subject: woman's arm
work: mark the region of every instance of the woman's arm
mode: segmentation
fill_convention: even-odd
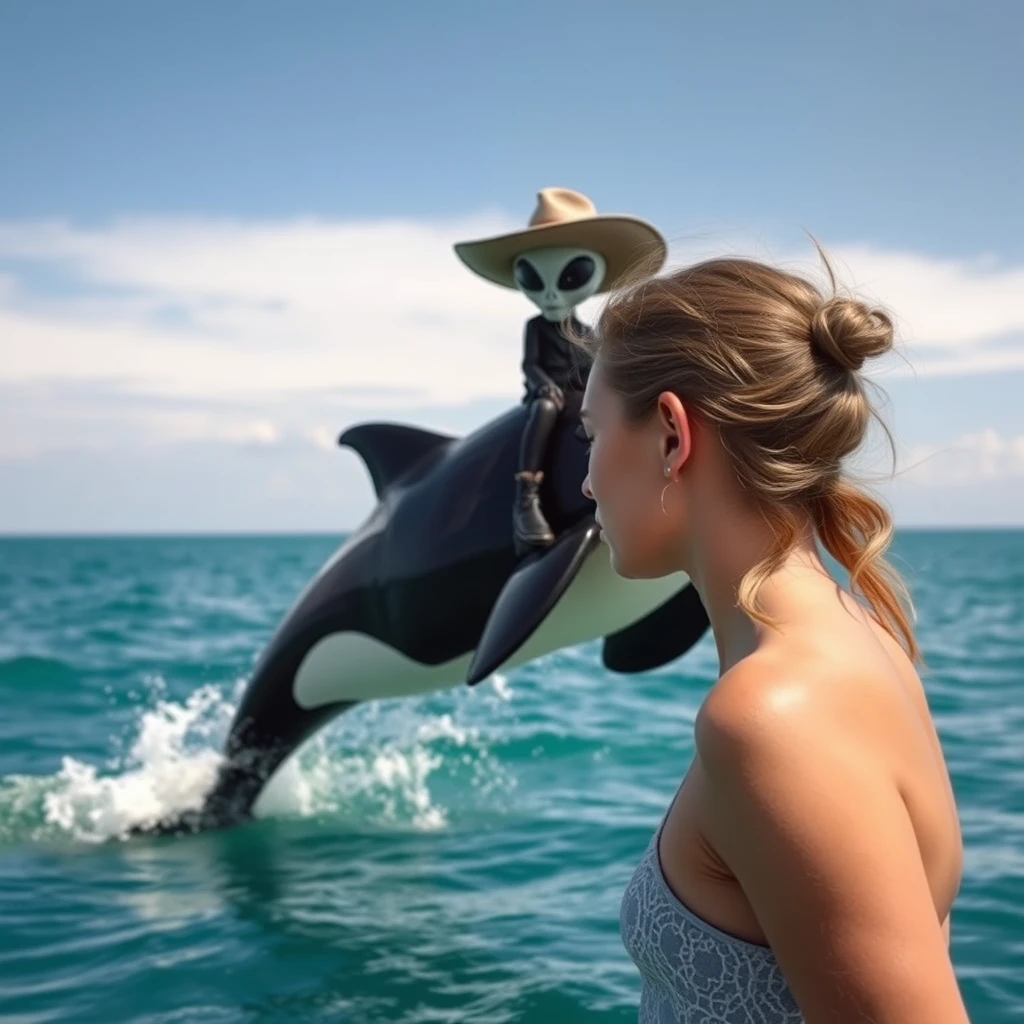
[[[867,744],[840,729],[824,727],[798,687],[777,687],[736,670],[711,692],[697,720],[697,748],[709,792],[707,837],[742,886],[808,1024],[970,1024],[950,959],[945,930],[935,908],[908,813],[886,766],[868,753]]]

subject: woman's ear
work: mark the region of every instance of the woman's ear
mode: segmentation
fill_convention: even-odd
[[[657,409],[662,461],[668,477],[674,480],[689,457],[692,447],[692,423],[685,407],[677,395],[670,391],[665,391],[659,395]]]

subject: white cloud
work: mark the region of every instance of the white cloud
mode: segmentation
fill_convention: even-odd
[[[865,368],[873,376],[956,376],[1024,369],[1024,266],[1001,266],[995,258],[953,259],[906,251],[892,251],[864,244],[822,242],[840,286],[884,307],[895,318],[898,352]],[[670,262],[680,264],[733,252],[752,256],[811,277],[827,287],[827,277],[816,251],[807,243],[799,252],[789,243],[773,247],[752,236],[731,232],[717,238],[682,242],[671,249]]]
[[[407,223],[339,224],[303,221],[266,225],[173,223],[125,223],[97,232],[59,224],[0,226],[0,257],[20,271],[15,284],[0,292],[0,381],[36,381],[56,376],[98,380],[117,376],[157,395],[251,396],[334,386],[356,389],[392,388],[395,396],[448,404],[487,394],[513,396],[517,393],[522,321],[529,309],[521,297],[473,277],[452,252],[452,241],[508,227],[491,217],[439,226]],[[35,266],[72,275],[74,292],[58,297],[33,285]]]
[[[415,402],[405,395],[401,409],[394,408],[394,394],[362,394],[328,388],[252,396],[157,395],[136,392],[122,381],[56,380],[0,385],[0,461],[32,459],[48,451],[150,450],[155,458],[175,444],[201,442],[250,447],[308,447],[321,451],[337,451],[339,433],[355,421],[396,418],[425,428],[459,435],[508,407],[505,399],[457,405],[434,405]]]
[[[976,348],[982,343],[1024,333],[1024,266],[1002,268],[991,258],[972,260],[941,259],[917,253],[881,251],[872,247],[838,245],[833,251],[851,284],[860,292],[871,296],[896,314],[904,340],[924,350],[957,351]],[[1016,354],[1024,355],[1024,343],[1018,338]]]
[[[1024,477],[1024,435],[1004,436],[991,428],[982,431],[964,434],[948,444],[922,444],[911,447],[900,461],[903,468],[899,475],[901,481],[930,486],[959,486]]]
[[[0,455],[26,457],[36,451],[70,447],[113,448],[125,441],[152,444],[202,440],[269,445],[295,439],[320,448],[333,447],[344,416],[409,417],[410,409],[459,409],[474,401],[498,405],[518,400],[523,322],[535,312],[523,297],[476,278],[453,254],[453,242],[514,228],[519,222],[493,213],[448,222],[295,220],[263,223],[193,220],[130,220],[95,229],[57,222],[0,225]],[[844,281],[895,311],[912,371],[924,377],[1024,368],[1024,267],[1000,267],[990,260],[959,261],[857,245],[826,245]],[[672,246],[671,264],[733,250],[775,260],[760,242],[722,235]],[[817,258],[808,244],[802,255],[780,261],[817,275]],[[584,319],[592,318],[604,300],[597,298],[581,308]]]

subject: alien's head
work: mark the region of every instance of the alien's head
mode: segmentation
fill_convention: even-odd
[[[592,250],[573,247],[537,247],[522,252],[514,259],[514,272],[517,288],[539,308],[545,320],[556,322],[566,319],[577,306],[599,291],[606,272],[606,262],[602,255]]]

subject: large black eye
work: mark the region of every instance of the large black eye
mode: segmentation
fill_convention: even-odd
[[[573,291],[584,287],[592,278],[596,269],[595,261],[590,256],[577,256],[563,270],[558,281],[558,288],[563,291]]]
[[[526,291],[540,291],[544,289],[543,281],[533,266],[528,260],[521,258],[515,262],[515,276],[520,288]]]

